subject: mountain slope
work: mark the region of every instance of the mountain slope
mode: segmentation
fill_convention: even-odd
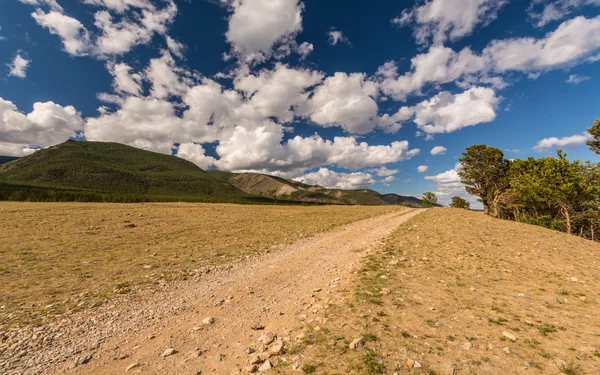
[[[115,143],[66,141],[67,142],[39,151],[8,164],[0,165],[0,181],[11,184],[24,184],[44,187],[78,189],[116,193],[169,196],[185,196],[223,200],[248,197],[244,193],[226,182],[213,177],[192,163],[178,157],[151,152]]]
[[[394,194],[390,194],[382,195],[376,191],[369,189],[350,190],[334,189],[329,189],[318,186],[313,186],[273,176],[251,173],[246,173],[236,174],[213,171],[209,171],[209,173],[220,173],[220,177],[227,180],[234,186],[247,193],[272,198],[281,198],[307,202],[315,202],[333,204],[374,205],[400,205],[412,207],[422,207],[422,200],[412,197],[406,197]]]

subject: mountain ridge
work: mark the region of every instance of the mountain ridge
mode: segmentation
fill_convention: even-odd
[[[275,176],[253,173],[235,173],[216,170],[203,170],[191,162],[175,156],[156,153],[117,143],[80,141],[71,140],[36,152],[23,158],[0,157],[0,200],[50,200],[58,198],[65,201],[78,196],[85,200],[104,200],[113,201],[117,195],[128,195],[127,201],[155,201],[180,199],[190,201],[281,203],[347,204],[352,205],[402,205],[412,207],[422,207],[421,199],[393,194],[382,194],[371,189],[343,190],[309,185]]]

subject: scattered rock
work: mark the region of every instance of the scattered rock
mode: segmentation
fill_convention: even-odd
[[[264,372],[268,371],[272,369],[272,365],[269,360],[266,360],[258,369],[259,372]]]
[[[510,349],[509,347],[505,347],[503,350],[506,354],[510,354],[511,352],[510,353]]]
[[[85,354],[80,356],[77,361],[78,364],[80,365],[84,365],[90,362],[91,358],[92,360],[93,353],[88,353],[90,354]]]
[[[363,347],[365,343],[363,336],[354,340],[349,344],[349,348],[353,350],[356,350]]]
[[[315,293],[322,291],[322,289],[321,288],[317,288],[312,291]]]
[[[130,370],[140,366],[141,364],[138,362],[136,362],[131,364],[126,368],[126,370],[124,371],[128,372]]]
[[[136,224],[131,223],[124,226],[126,228],[135,228],[136,226]]]
[[[248,373],[253,373],[257,371],[258,370],[258,366],[255,364],[253,364],[246,367],[245,366],[245,371]]]
[[[409,359],[407,359],[406,363],[406,367],[409,368],[422,368],[422,364],[419,362],[415,360]]]
[[[225,359],[225,354],[219,354],[217,357],[217,361],[219,362],[223,362]]]
[[[162,353],[162,357],[164,358],[172,355],[178,352],[173,348],[168,348]]]
[[[246,349],[246,353],[249,354],[251,354],[255,352],[256,351],[253,347],[249,347]]]
[[[514,342],[515,341],[517,340],[517,337],[513,334],[509,332],[505,331],[503,333],[503,337],[504,337]]]
[[[471,342],[468,342],[464,343],[461,347],[462,350],[468,351],[472,348],[472,344]]]
[[[270,353],[277,355],[283,354],[284,352],[284,344],[282,340],[277,340],[271,347],[269,350]]]
[[[258,323],[254,323],[251,327],[252,330],[264,330],[265,328],[266,327],[262,324],[257,322]]]
[[[382,288],[380,292],[381,295],[389,295],[391,293],[390,289],[386,288]]]
[[[215,320],[213,317],[205,317],[207,318],[203,319],[202,323],[205,325],[210,325],[214,324]]]
[[[221,254],[219,250],[217,249],[212,249],[210,253],[212,257],[213,256],[220,256]]]
[[[273,333],[271,332],[267,332],[259,337],[258,340],[260,342],[264,344],[264,345],[268,345],[272,343],[275,339],[275,337]]]

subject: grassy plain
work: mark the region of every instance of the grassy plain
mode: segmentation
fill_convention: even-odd
[[[34,203],[0,202],[0,313],[0,327],[17,324],[41,322],[66,312],[84,308],[120,293],[126,293],[137,285],[185,275],[190,271],[269,249],[350,222],[401,209],[400,207],[314,206],[260,206],[221,204],[179,203],[115,204],[78,203]]]
[[[305,326],[310,343],[299,350],[304,362],[316,367],[315,374],[418,374],[439,375],[496,374],[597,374],[600,369],[600,244],[565,234],[534,226],[489,218],[482,214],[453,209],[435,209],[417,217],[397,230],[380,249],[368,257],[355,279],[353,288],[342,291],[339,302],[327,310],[325,323]],[[362,335],[366,346],[358,350],[348,349],[348,343]],[[422,367],[407,367],[407,361],[418,361]]]

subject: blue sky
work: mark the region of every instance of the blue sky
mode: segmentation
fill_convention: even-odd
[[[5,0],[0,3],[0,58],[4,72],[0,87],[0,154],[20,156],[71,138],[117,142],[183,157],[205,168],[268,173],[330,187],[351,188],[370,187],[382,192],[418,195],[425,191],[435,191],[445,203],[451,195],[466,195],[456,176],[456,163],[466,146],[481,142],[501,148],[509,158],[553,155],[557,147],[564,147],[572,158],[599,159],[585,145],[585,130],[599,116],[597,82],[600,63],[600,0],[495,0],[343,1],[291,0],[202,0],[173,2],[169,0]]]

